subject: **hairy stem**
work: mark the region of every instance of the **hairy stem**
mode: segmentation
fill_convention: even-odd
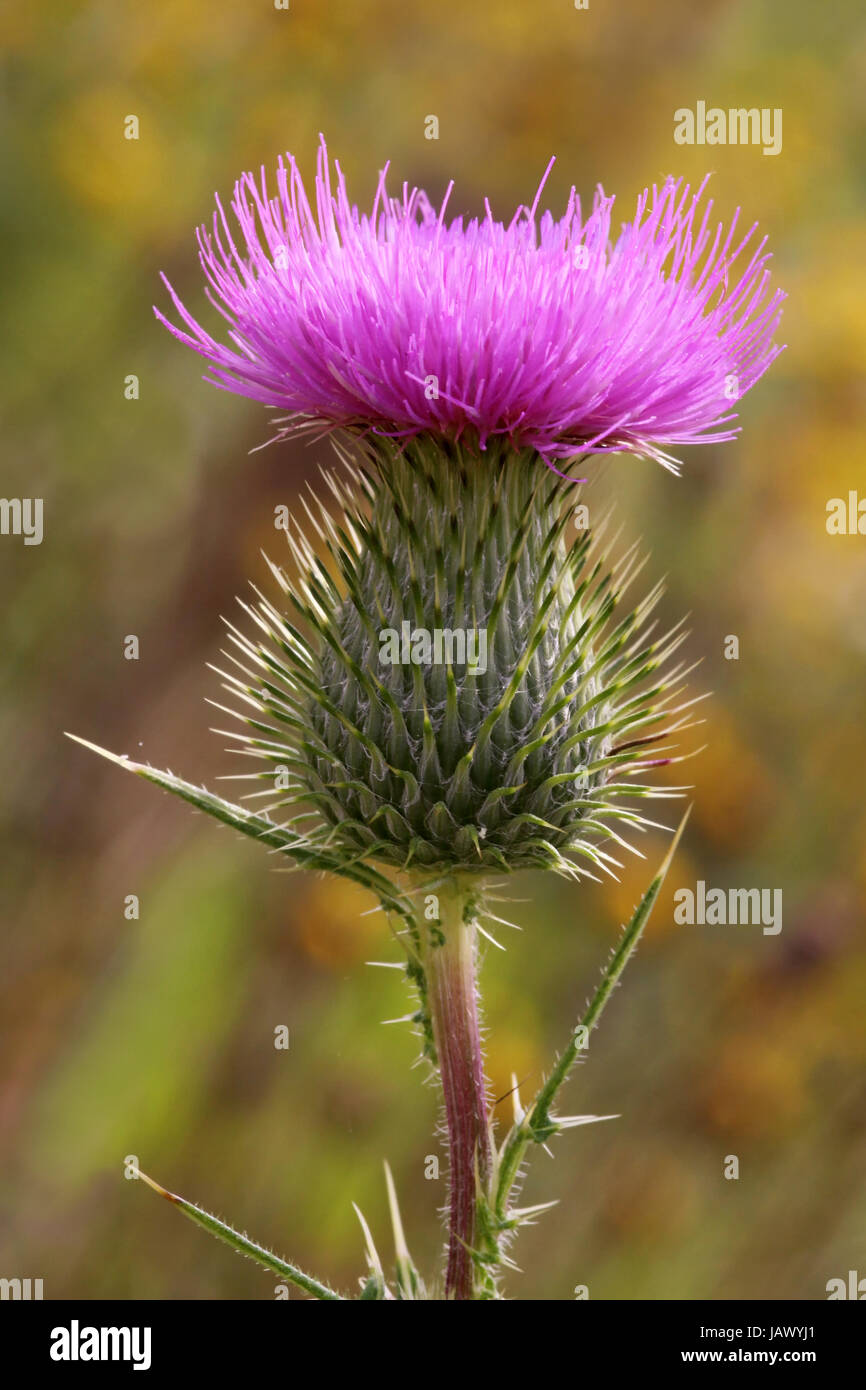
[[[478,1199],[486,1190],[494,1164],[481,1043],[476,980],[476,931],[472,892],[455,880],[438,888],[438,919],[423,922],[424,948],[429,1007],[443,1093],[448,1137],[450,1179],[446,1298],[470,1300],[477,1296],[476,1269],[472,1256],[479,1238]]]

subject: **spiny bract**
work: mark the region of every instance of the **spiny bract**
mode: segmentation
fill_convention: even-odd
[[[646,752],[673,730],[659,728],[678,708],[680,668],[661,670],[684,636],[678,629],[652,641],[647,621],[660,595],[660,585],[623,617],[613,616],[623,590],[639,567],[634,550],[610,570],[597,554],[589,532],[574,532],[575,487],[545,469],[534,452],[492,447],[482,456],[420,439],[399,447],[382,440],[367,441],[359,468],[344,454],[350,483],[326,474],[342,515],[335,523],[321,506],[315,519],[332,560],[326,564],[299,529],[290,538],[300,578],[271,565],[289,607],[285,613],[264,597],[247,609],[265,638],[256,642],[232,627],[236,674],[228,684],[242,698],[252,734],[235,734],[246,752],[267,760],[268,812],[297,805],[308,842],[346,863],[378,861],[393,868],[495,871],[547,866],[571,873],[616,862],[594,842],[645,822],[621,800],[660,793],[640,782],[640,772],[662,759]],[[386,634],[403,632],[475,634],[476,648],[486,640],[486,661],[472,668],[461,652],[425,665],[384,659]]]

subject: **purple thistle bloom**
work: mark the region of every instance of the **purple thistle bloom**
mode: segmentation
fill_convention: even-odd
[[[640,195],[634,219],[611,240],[612,199],[598,189],[586,220],[573,187],[562,219],[536,214],[547,171],[530,208],[520,206],[507,226],[494,220],[488,203],[483,220],[444,219],[450,187],[437,213],[424,192],[404,185],[401,199],[388,198],[383,169],[370,215],[351,205],[338,163],[334,191],[324,140],[319,151],[314,213],[293,157],[277,166],[277,197],[269,199],[265,171],[239,179],[232,204],[242,237],[239,250],[218,197],[211,235],[202,226],[197,237],[211,299],[230,324],[232,346],[220,343],[201,328],[165,280],[187,333],[154,312],[173,334],[209,361],[212,383],[284,411],[277,437],[309,428],[345,428],[398,438],[424,434],[476,441],[481,450],[494,435],[537,450],[546,460],[625,449],[676,467],[662,446],[717,442],[734,438],[732,403],[753,386],[782,349],[773,342],[785,294],[768,289],[766,238],[753,246],[755,226],[735,244],[739,209],[728,229],[710,226],[711,201],[698,213],[706,179],[696,193],[674,178]]]

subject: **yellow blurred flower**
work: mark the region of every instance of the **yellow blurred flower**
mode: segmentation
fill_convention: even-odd
[[[126,228],[137,228],[143,236],[162,223],[165,185],[169,179],[164,142],[156,116],[133,88],[103,85],[84,91],[58,110],[52,137],[53,166],[75,200],[85,211],[105,215]]]
[[[370,911],[377,906],[368,892],[344,879],[330,875],[324,879],[313,881],[304,898],[296,918],[295,932],[297,941],[306,954],[319,965],[332,970],[357,964],[368,958],[370,953],[387,949],[388,931],[382,911]]]

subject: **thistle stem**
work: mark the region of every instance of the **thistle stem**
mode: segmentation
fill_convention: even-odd
[[[472,894],[455,882],[439,889],[439,921],[425,922],[425,967],[429,1007],[443,1093],[448,1136],[450,1178],[446,1298],[465,1301],[477,1297],[476,1267],[472,1254],[478,1244],[478,1194],[486,1192],[492,1169],[493,1156],[481,1043],[476,980],[477,945]]]

